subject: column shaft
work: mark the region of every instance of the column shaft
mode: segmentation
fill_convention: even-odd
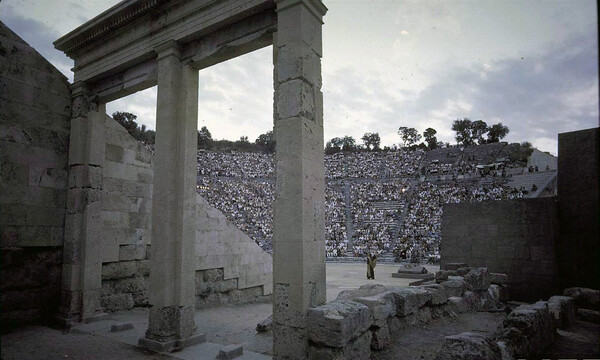
[[[68,167],[69,177],[67,195],[67,209],[65,219],[65,227],[61,300],[58,318],[67,326],[80,321],[89,321],[94,318],[103,315],[100,302],[102,260],[100,256],[101,240],[101,214],[102,170],[105,154],[105,139],[104,130],[105,104],[89,103],[86,87],[81,83],[75,83],[72,87],[72,113]]]
[[[194,280],[195,262],[195,229],[196,181],[197,122],[198,110],[198,72],[189,66],[182,65],[179,58],[179,51],[175,45],[158,50],[158,85],[156,135],[156,147],[154,161],[154,175],[152,221],[152,248],[149,303],[151,307],[149,317],[149,325],[146,335],[147,339],[162,343],[189,338],[195,330],[194,318],[195,288]]]
[[[273,325],[274,359],[305,359],[308,353],[308,340],[306,322],[307,308],[323,304],[326,299],[325,271],[324,210],[325,191],[323,149],[323,109],[321,87],[321,19],[327,8],[318,0],[277,1],[278,30],[274,37],[274,84],[275,92],[274,131],[276,142],[276,185],[274,209],[274,234],[273,238],[274,274]]]

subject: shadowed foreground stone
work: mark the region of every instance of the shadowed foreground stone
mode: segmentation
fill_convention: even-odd
[[[332,347],[342,347],[368,329],[372,323],[370,309],[365,305],[353,301],[345,300],[337,300],[308,310],[308,318],[309,340],[317,344],[326,345]]]
[[[436,354],[435,360],[478,360],[482,359],[491,360],[501,360],[502,358],[501,351],[497,344],[490,339],[482,335],[468,332],[466,332],[459,334],[445,337],[445,339],[441,347]]]

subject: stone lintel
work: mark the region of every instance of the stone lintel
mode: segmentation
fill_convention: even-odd
[[[313,14],[322,24],[322,18],[326,13],[328,9],[321,0],[276,0],[277,6],[277,11],[279,12],[296,5],[302,5],[306,7],[312,15]]]

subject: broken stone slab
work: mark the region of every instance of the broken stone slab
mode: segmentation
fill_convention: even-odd
[[[470,291],[465,291],[463,295],[462,296],[469,311],[478,311],[480,308],[480,302],[479,304],[480,297],[476,292]]]
[[[563,329],[569,328],[573,324],[575,320],[575,303],[573,298],[565,296],[552,296],[548,301],[549,310],[556,322],[558,328]]]
[[[452,263],[447,263],[444,265],[442,270],[457,270],[460,268],[468,267],[468,264],[466,263],[459,262],[456,262]]]
[[[493,284],[500,285],[504,285],[507,283],[508,279],[508,275],[500,273],[489,273],[490,278],[490,282]]]
[[[360,297],[353,300],[357,302],[366,305],[370,310],[371,318],[376,325],[385,324],[388,317],[395,316],[397,311],[396,306],[396,302],[394,296],[391,291],[387,291],[372,296],[364,297]]]
[[[225,360],[232,359],[239,357],[243,355],[243,346],[240,344],[232,344],[221,347],[217,356],[217,359],[221,359]]]
[[[428,291],[419,287],[391,287],[390,290],[392,293],[396,306],[396,312],[398,316],[404,316],[415,313],[432,298],[432,294]]]
[[[344,347],[352,340],[368,330],[372,323],[371,316],[371,310],[366,305],[356,302],[348,300],[336,300],[308,310],[308,336],[310,340],[316,343],[332,347]]]
[[[462,277],[451,277],[450,279],[441,283],[444,287],[448,296],[461,297],[464,292],[470,289],[469,284],[464,281]]]
[[[358,289],[353,289],[345,290],[341,291],[336,298],[336,300],[352,300],[359,297],[366,297],[376,295],[380,293],[388,291],[388,290],[384,285],[378,284],[369,284],[360,286]]]
[[[334,347],[322,346],[311,343],[309,346],[308,360],[345,360],[349,359],[364,360],[369,360],[371,355],[372,331],[367,331],[356,338],[352,340],[346,345],[342,347]]]
[[[596,309],[600,308],[600,290],[596,290],[588,288],[576,287],[571,287],[573,288],[568,288],[563,291],[563,295],[568,296],[573,298],[577,307],[583,308]]]
[[[471,286],[472,290],[477,291],[483,291],[488,289],[490,285],[490,277],[487,268],[481,267],[483,268],[478,268],[470,270],[464,277],[464,281],[465,281]]]
[[[580,308],[579,310],[578,308],[576,313],[578,318],[584,321],[597,324],[600,324],[600,312],[595,310]]]
[[[499,332],[498,340],[504,342],[514,357],[519,358],[537,358],[554,342],[556,334],[556,325],[548,308],[547,302],[538,302],[534,304],[522,305],[513,310],[504,321]]]
[[[432,279],[422,279],[420,280],[414,281],[409,283],[409,286],[419,286],[427,284],[436,284],[434,280]],[[429,274],[432,275],[433,278],[433,274]]]
[[[273,319],[272,315],[266,319],[260,322],[256,325],[256,331],[259,332],[266,332],[272,329],[272,324]]]
[[[477,360],[481,359],[494,360],[502,360],[502,353],[500,347],[491,339],[480,334],[465,332],[457,335],[446,336],[440,348],[436,354],[435,360]]]
[[[134,329],[134,327],[133,323],[117,323],[119,324],[115,324],[111,325],[111,329],[109,330],[112,332],[117,332]]]

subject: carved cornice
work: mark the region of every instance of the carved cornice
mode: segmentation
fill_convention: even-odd
[[[172,0],[126,0],[109,9],[66,35],[57,40],[53,43],[56,49],[60,50],[66,53],[69,57],[80,48],[117,29],[141,17],[157,7],[161,4]]]

